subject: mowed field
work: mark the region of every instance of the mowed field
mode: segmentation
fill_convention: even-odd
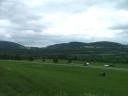
[[[78,66],[70,65],[70,66],[63,64],[62,65],[58,63],[59,64],[40,62],[36,61],[32,62],[28,61],[12,61],[10,60],[6,61],[2,61],[1,59],[0,64],[0,96],[128,96],[128,71],[124,70],[107,69],[103,68],[96,68]],[[99,73],[104,71],[107,73],[105,77],[99,75]]]

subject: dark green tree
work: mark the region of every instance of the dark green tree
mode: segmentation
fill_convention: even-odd
[[[68,63],[72,63],[72,59],[68,59]]]
[[[53,63],[58,63],[59,61],[57,58],[55,59],[53,59]]]
[[[30,61],[34,61],[34,57],[31,56],[27,59]]]
[[[46,58],[42,58],[42,61],[45,62],[46,60]]]

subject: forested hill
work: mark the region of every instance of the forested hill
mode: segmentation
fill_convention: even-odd
[[[5,41],[0,41],[0,51],[7,50],[5,51],[10,50],[15,50],[18,49],[16,50],[25,49],[25,47],[19,44],[13,42]]]
[[[119,43],[111,42],[104,41],[98,42],[87,43],[79,42],[74,42],[66,43],[51,45],[45,48],[31,47],[24,46],[17,43],[6,41],[0,41],[0,53],[5,52],[13,51],[14,53],[18,51],[21,52],[24,50],[25,51],[29,51],[31,54],[31,51],[34,51],[35,53],[37,52],[38,54],[38,51],[42,51],[42,55],[44,50],[45,52],[43,53],[46,53],[46,51],[54,51],[56,54],[56,51],[60,51],[63,50],[64,52],[69,50],[76,51],[76,49],[78,54],[80,50],[81,51],[85,50],[85,52],[87,52],[91,50],[91,51],[95,51],[96,50],[101,51],[99,50],[103,51],[104,48],[104,52],[107,48],[108,51],[112,51],[112,49],[119,49],[123,51],[123,50],[128,48],[128,46],[127,45],[123,45]]]
[[[128,61],[128,46],[119,43],[103,41],[99,42],[86,43],[80,42],[74,42],[58,44],[52,45],[45,48],[31,47],[27,47],[13,42],[1,41],[0,42],[0,56],[7,55],[11,56],[12,55],[28,56],[41,57],[53,58],[54,57],[63,58],[67,58],[71,57],[76,59],[84,59],[96,61],[111,61],[109,60],[121,61],[123,60],[124,62]]]
[[[68,49],[75,50],[75,49],[79,50],[83,49],[87,49],[91,48],[89,49],[102,48],[119,48],[126,47],[126,45],[121,45],[123,44],[112,42],[102,41],[100,42],[87,43],[77,42],[73,42],[60,44],[52,45],[47,47],[47,49],[55,49],[60,50],[64,49],[62,50]]]

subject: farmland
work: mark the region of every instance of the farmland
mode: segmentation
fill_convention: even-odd
[[[35,61],[32,62],[28,61],[21,61],[5,60],[7,61],[1,60],[0,63],[0,96],[128,96],[128,91],[127,93],[128,87],[128,71],[110,69],[98,68],[85,67],[79,64],[80,66],[71,64],[69,65],[58,63],[60,64],[55,64],[51,62],[47,62]],[[107,73],[105,77],[99,76],[100,71],[101,72],[104,71]]]

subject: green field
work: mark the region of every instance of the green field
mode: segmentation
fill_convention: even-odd
[[[59,64],[47,63],[36,61],[32,62],[26,61],[13,61],[9,60],[11,61],[0,61],[0,96],[128,96],[128,71],[109,69],[99,68],[95,68],[79,66],[75,66],[71,63],[70,66],[68,66],[64,64]],[[107,74],[106,77],[99,76],[99,73],[103,71],[106,71]]]

